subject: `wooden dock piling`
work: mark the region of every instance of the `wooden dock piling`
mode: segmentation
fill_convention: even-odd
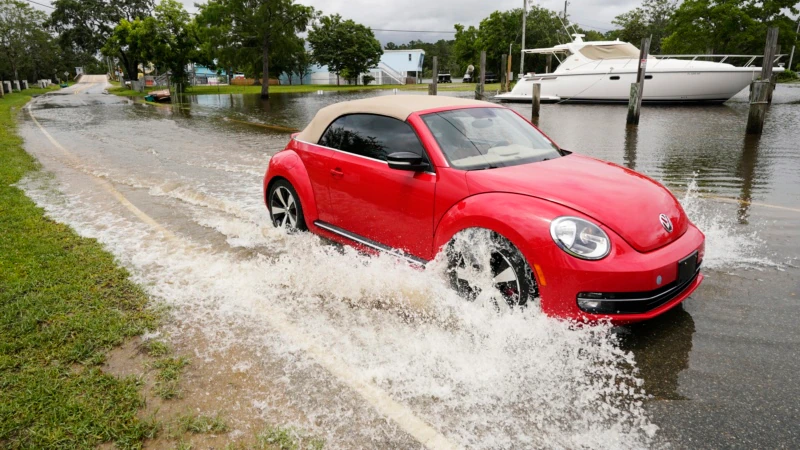
[[[507,92],[507,83],[508,73],[505,69],[507,65],[508,54],[503,54],[501,57],[501,64],[502,70],[500,80],[501,86],[499,91],[503,93]]]
[[[438,95],[438,59],[435,55],[432,60],[432,81],[428,88],[428,95]]]
[[[485,79],[486,71],[486,51],[481,51],[480,56],[480,78],[476,86],[475,95],[475,100],[483,100],[484,98]]]
[[[640,110],[642,102],[646,70],[647,58],[649,51],[650,37],[642,38],[642,43],[640,51],[639,65],[637,75],[637,81],[631,84],[627,118],[627,124],[632,125],[638,125],[640,116]]]
[[[537,125],[540,114],[541,92],[541,83],[534,83],[532,86],[532,106],[531,121]]]
[[[772,27],[768,29],[761,75],[760,79],[751,82],[750,106],[746,130],[746,134],[762,134],[768,106],[771,99],[772,83],[772,68],[774,61],[778,36],[778,28]]]
[[[509,54],[507,62],[506,75],[506,92],[509,92],[511,90],[510,85],[510,83],[513,77],[512,68],[512,59],[510,54]]]

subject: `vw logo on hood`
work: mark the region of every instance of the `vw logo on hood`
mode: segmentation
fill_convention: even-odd
[[[668,233],[670,233],[673,231],[673,227],[672,223],[670,219],[667,215],[663,214],[660,214],[659,219],[659,220],[661,224]]]

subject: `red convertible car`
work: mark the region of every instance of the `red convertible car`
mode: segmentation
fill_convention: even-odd
[[[698,287],[704,277],[699,270],[704,255],[704,234],[690,222],[678,201],[666,188],[648,177],[619,166],[561,149],[527,120],[511,110],[491,103],[439,96],[384,96],[335,104],[321,109],[303,132],[293,135],[287,147],[271,158],[264,182],[265,201],[274,225],[307,231],[369,251],[391,252],[414,263],[424,264],[446,250],[453,287],[472,299],[481,291],[460,275],[466,270],[490,272],[491,288],[513,307],[537,300],[546,314],[577,320],[609,319],[616,324],[650,319],[678,305]],[[471,252],[478,240],[491,241],[491,260],[480,262]]]

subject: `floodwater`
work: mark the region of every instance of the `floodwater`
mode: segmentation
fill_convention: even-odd
[[[716,107],[644,107],[638,129],[625,128],[625,106],[543,105],[539,127],[563,147],[631,167],[662,182],[678,195],[691,218],[707,234],[706,281],[684,306],[650,323],[614,329],[604,325],[577,329],[533,311],[498,314],[492,306],[466,303],[449,290],[440,263],[422,272],[387,256],[368,257],[305,234],[289,235],[270,226],[261,195],[261,180],[270,156],[284,146],[291,130],[302,128],[321,106],[369,95],[394,95],[393,91],[281,95],[264,102],[254,95],[213,95],[189,97],[168,106],[146,105],[103,94],[103,80],[92,80],[60,94],[37,99],[25,113],[21,130],[28,150],[42,162],[44,173],[23,181],[20,186],[53,217],[104,243],[156,300],[169,306],[177,324],[166,331],[180,341],[183,329],[200,330],[209,346],[195,351],[204,364],[229,364],[257,375],[267,387],[235,401],[242,409],[280,423],[290,423],[324,437],[331,448],[649,448],[800,447],[798,295],[800,291],[800,86],[778,86],[763,137],[745,138],[746,94]],[[528,105],[510,106],[529,115]]]

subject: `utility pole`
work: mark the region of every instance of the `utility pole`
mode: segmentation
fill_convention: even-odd
[[[435,55],[432,60],[432,81],[430,85],[429,83],[428,90],[428,95],[438,95],[438,60]]]
[[[565,0],[564,9],[564,23],[566,27],[567,21],[567,12],[568,0]]]
[[[522,37],[521,50],[520,69],[519,73],[520,77],[524,76],[524,63],[526,39],[526,27],[527,5],[527,0],[523,0],[522,19]]]
[[[788,70],[792,70],[793,55],[795,50],[795,45],[793,45],[792,48],[790,55],[788,66]],[[795,34],[795,43],[797,40],[798,34],[800,31],[800,16],[798,19],[798,23]]]

